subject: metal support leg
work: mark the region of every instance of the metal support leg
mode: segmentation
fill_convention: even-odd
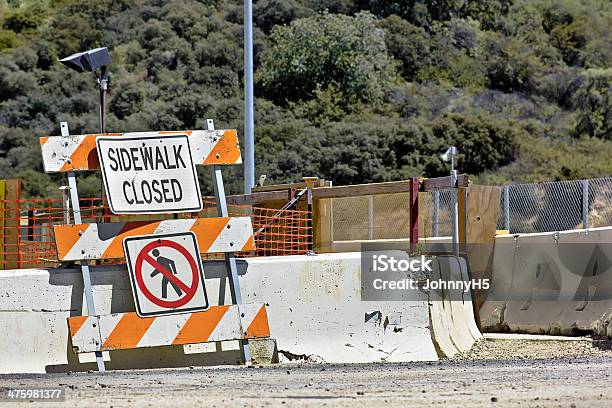
[[[93,292],[91,283],[89,266],[87,261],[80,261],[82,275],[83,279],[88,316],[94,316],[96,313],[93,296]],[[72,171],[68,173],[69,190],[73,211],[74,224],[81,224],[82,221],[75,173]],[[105,372],[105,367],[102,352],[99,351],[95,352],[97,365],[100,372]],[[67,122],[61,122],[61,130],[62,136],[69,137],[69,131]]]
[[[212,174],[212,178],[217,208],[218,217],[229,217],[222,175],[222,171],[220,166],[213,166]],[[239,305],[243,303],[242,300],[235,256],[234,253],[225,253],[226,266],[229,276],[230,291],[233,303]],[[242,358],[245,363],[251,363],[251,357],[248,340],[244,339],[241,343],[241,348]],[[214,124],[212,119],[206,119],[206,130],[214,130]]]

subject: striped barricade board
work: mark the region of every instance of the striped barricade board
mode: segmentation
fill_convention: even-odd
[[[44,169],[46,173],[79,171],[100,170],[100,165],[96,143],[97,137],[142,138],[147,138],[159,136],[178,135],[187,135],[194,163],[204,165],[229,165],[242,163],[236,130],[189,130],[187,131],[112,133],[43,137],[40,140]]]
[[[178,345],[231,340],[241,340],[270,337],[270,332],[265,304],[243,304],[234,305],[211,306],[208,310],[201,312],[143,318],[132,312],[97,316],[78,316],[68,318],[68,324],[74,352],[79,353],[148,347]]]
[[[255,250],[252,223],[250,217],[221,217],[217,218],[179,219],[156,221],[144,221],[63,225],[54,226],[54,232],[58,253],[59,260],[64,261],[124,258],[123,242],[124,238],[153,234],[161,234],[191,231],[196,235],[199,249],[201,253],[220,253],[250,251]]]

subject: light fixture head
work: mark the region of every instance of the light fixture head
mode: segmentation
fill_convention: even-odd
[[[450,146],[446,151],[445,153],[444,153],[440,156],[443,161],[448,162],[451,160],[451,156],[455,156],[457,154],[457,150],[455,146]]]
[[[98,68],[103,68],[109,65],[111,61],[109,52],[107,47],[100,47],[102,48],[97,48],[83,52],[73,54],[60,60],[61,63],[78,72],[90,71],[95,72]]]

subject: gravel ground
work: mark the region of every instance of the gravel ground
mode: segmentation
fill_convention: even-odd
[[[0,385],[4,387],[64,387],[68,394],[60,406],[73,407],[193,407],[197,406],[214,407],[324,406],[345,407],[407,406],[428,407],[435,405],[463,407],[482,406],[517,407],[612,407],[612,353],[586,341],[572,342],[479,341],[470,353],[447,361],[394,364],[292,364],[269,366],[201,368],[173,370],[117,371],[103,374],[85,373],[34,375],[0,375]],[[61,404],[36,402],[31,404],[17,403],[0,406],[57,406]],[[540,358],[555,355],[555,349],[563,358]]]
[[[454,356],[452,360],[515,359],[521,360],[526,359],[544,359],[563,358],[581,356],[599,356],[603,357],[608,356],[612,357],[612,341],[604,339],[598,339],[584,338],[580,340],[565,341],[543,340],[489,340],[483,339],[476,342],[468,352]]]

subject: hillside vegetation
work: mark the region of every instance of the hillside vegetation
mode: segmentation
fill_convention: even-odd
[[[341,184],[375,182],[447,174],[447,167],[438,156],[452,143],[459,147],[459,169],[489,183],[569,179],[612,175],[612,34],[612,8],[607,0],[443,0],[439,1],[315,0],[259,0],[254,3],[254,32],[256,96],[256,175],[265,174],[272,183],[295,181],[306,175],[317,175]],[[60,57],[98,46],[109,46],[112,59],[107,131],[130,131],[188,129],[201,127],[204,118],[214,118],[217,128],[243,128],[242,72],[243,62],[242,3],[233,1],[157,0],[0,0],[0,178],[22,177],[27,195],[43,197],[57,195],[57,186],[64,177],[43,175],[37,137],[59,133],[59,121],[68,121],[72,133],[97,133],[97,87],[91,75],[74,73],[57,62]],[[82,195],[99,195],[99,174],[91,173],[80,178]],[[241,191],[241,168],[231,170],[231,191]],[[205,169],[199,169],[206,189],[211,190]]]

